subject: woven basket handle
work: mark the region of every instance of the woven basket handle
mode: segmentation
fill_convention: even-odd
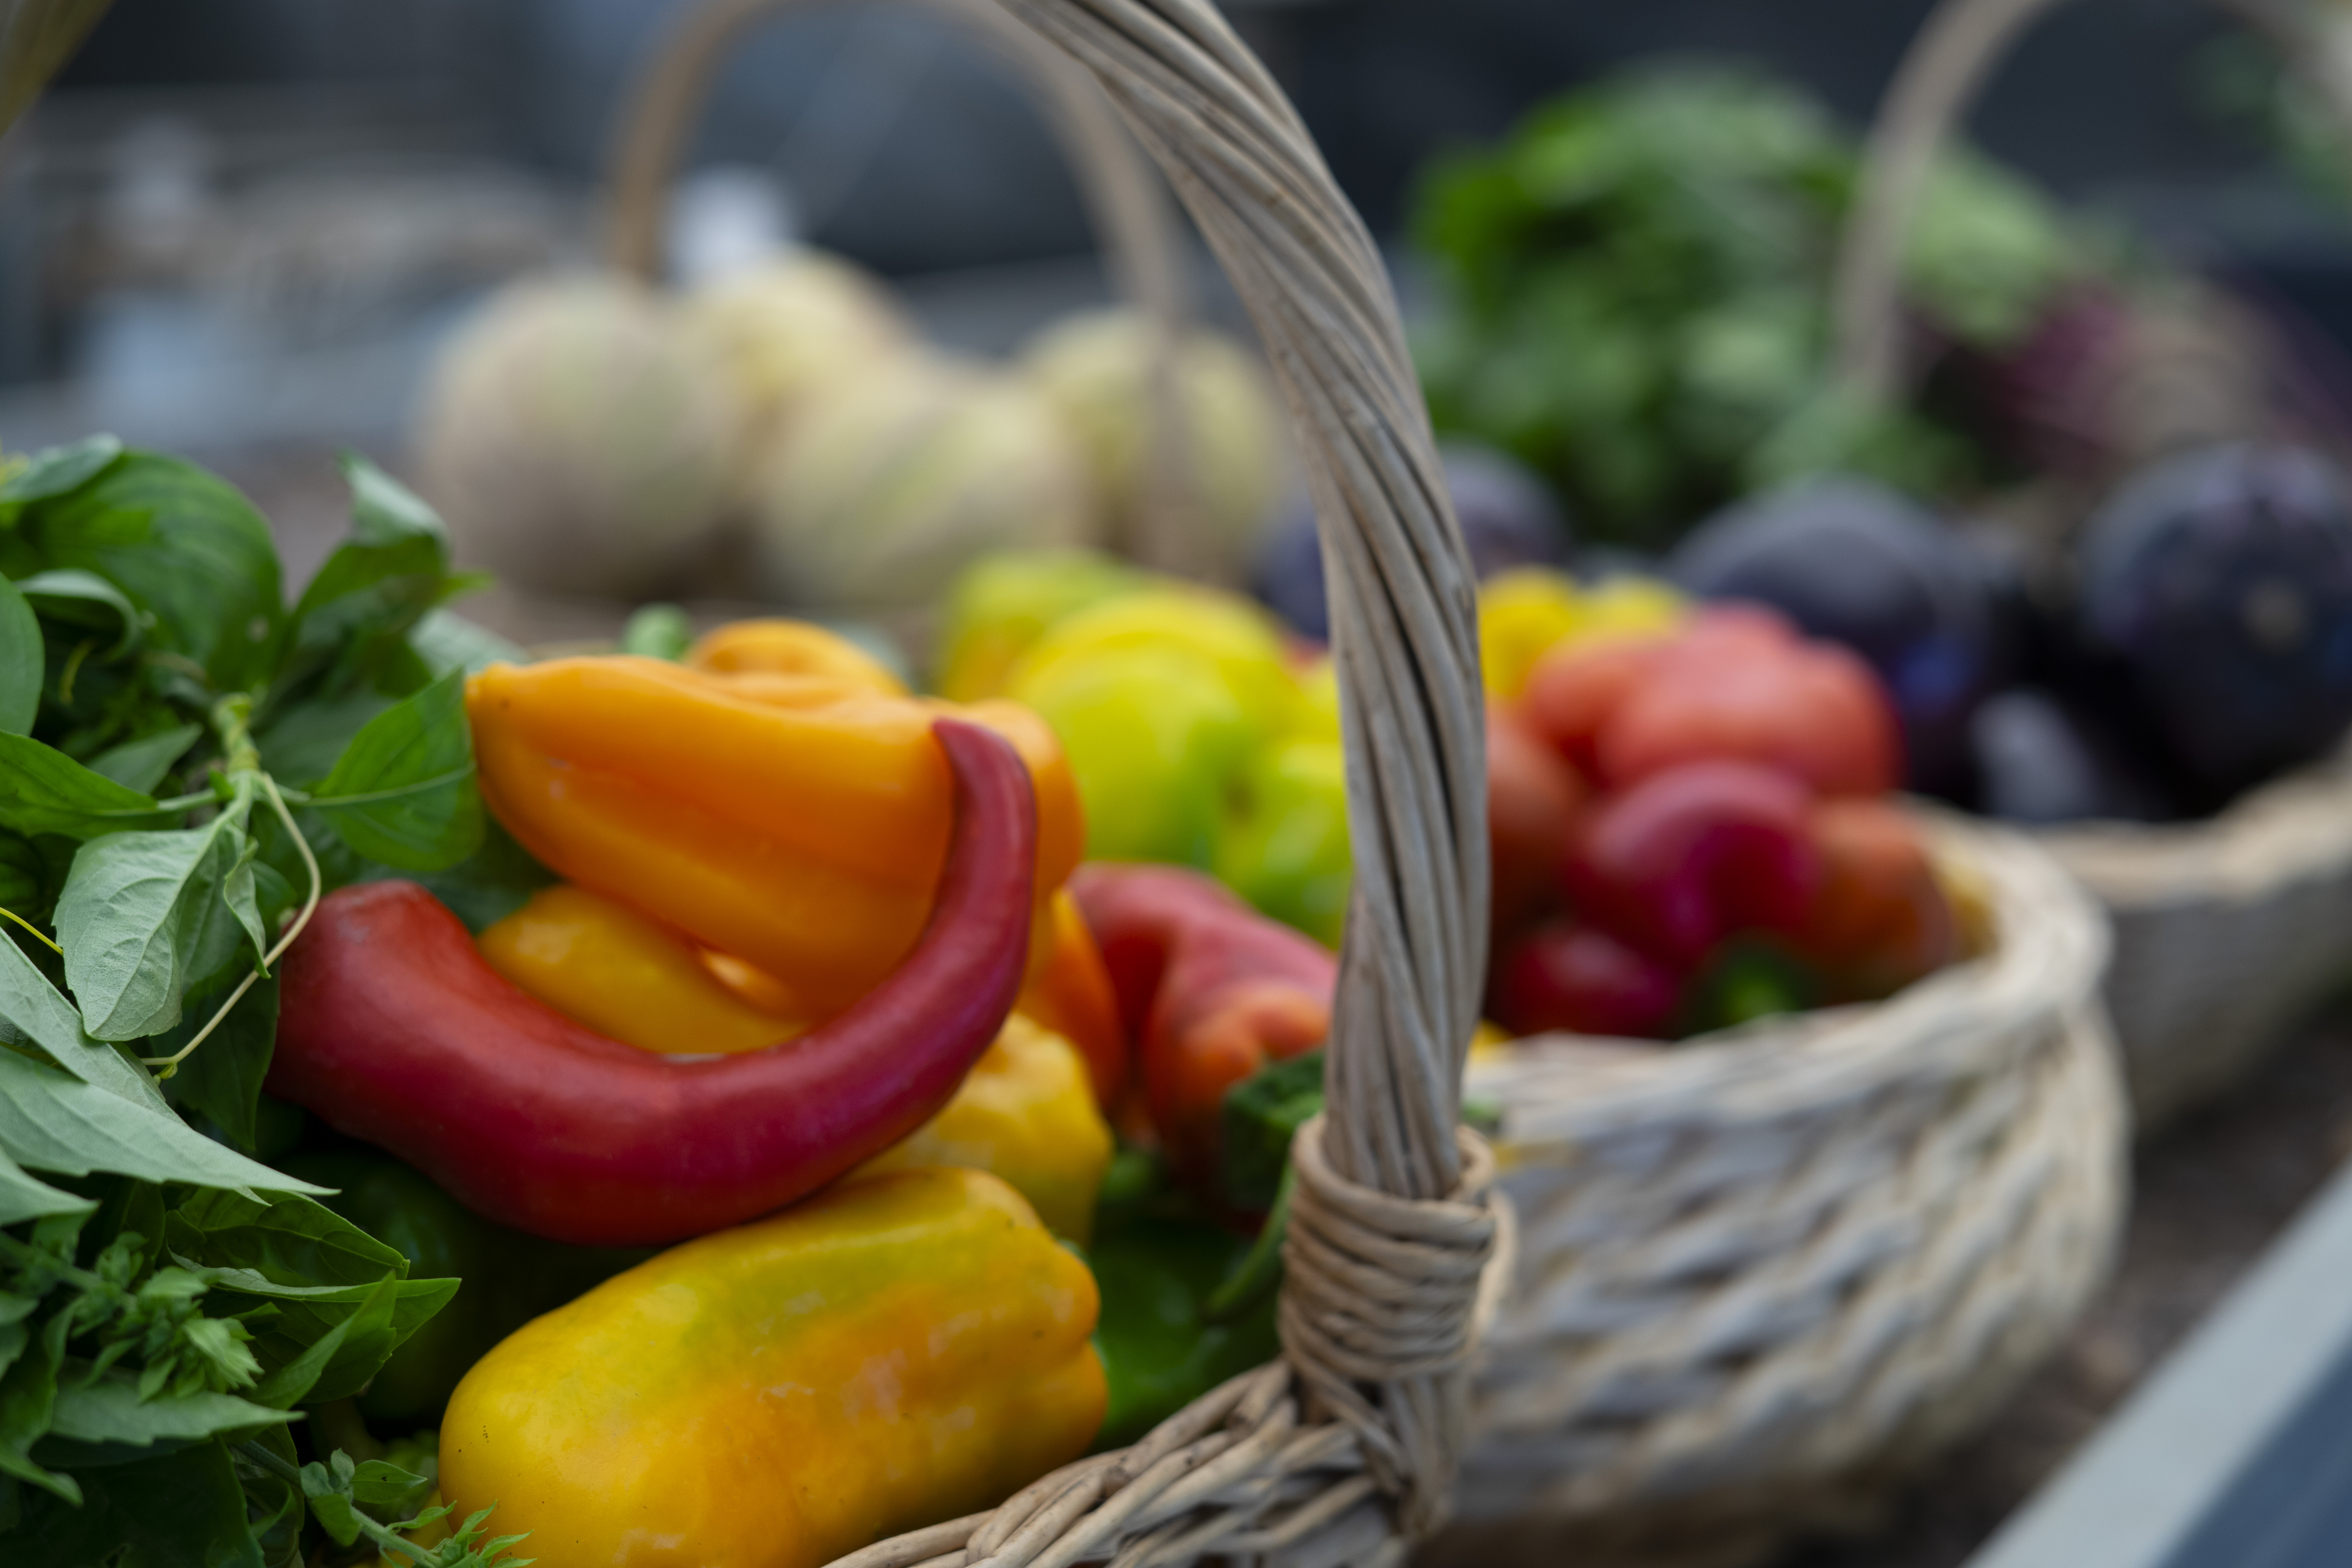
[[[1148,387],[1151,435],[1140,514],[1119,544],[1126,553],[1158,569],[1200,577],[1212,570],[1198,531],[1187,525],[1192,494],[1174,360],[1189,312],[1181,233],[1160,183],[1087,74],[987,0],[921,0],[927,8],[963,26],[1029,81],[1042,100],[1051,127],[1076,176],[1116,288],[1149,322],[1152,348]],[[709,0],[689,8],[655,48],[634,86],[609,156],[605,260],[614,269],[656,285],[665,271],[664,238],[671,183],[715,78],[738,44],[762,24],[821,0]]]
[[[1478,1011],[1486,945],[1488,854],[1474,576],[1454,518],[1391,287],[1377,249],[1283,94],[1207,0],[999,0],[1003,8],[1089,69],[1183,200],[1255,321],[1285,398],[1313,494],[1329,586],[1356,871],[1326,1068],[1328,1112],[1299,1131],[1281,1313],[1286,1357],[1181,1411],[1133,1449],[1079,1461],[992,1510],[866,1548],[836,1568],[1059,1568],[1108,1558],[1121,1568],[1150,1568],[1213,1553],[1277,1561],[1297,1547],[1318,1563],[1382,1568],[1443,1517],[1466,1413],[1464,1376],[1499,1226],[1484,1194],[1494,1166],[1476,1138],[1456,1128],[1461,1076]]]

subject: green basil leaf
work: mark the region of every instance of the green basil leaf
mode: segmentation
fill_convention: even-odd
[[[137,793],[151,794],[203,733],[202,724],[186,723],[120,743],[90,758],[89,770]]]
[[[312,1405],[361,1393],[399,1345],[456,1292],[456,1280],[412,1281],[388,1276],[364,1290],[339,1292],[339,1296],[358,1293],[357,1304],[328,1323],[321,1317],[322,1330],[302,1354],[286,1363],[287,1385],[308,1379],[300,1397]],[[282,1320],[299,1333],[305,1315],[318,1309],[315,1298],[286,1311]],[[280,1336],[274,1332],[260,1337],[266,1350]],[[324,1357],[313,1353],[327,1347]]]
[[[49,1430],[58,1394],[58,1372],[62,1363],[65,1342],[73,1321],[72,1314],[58,1311],[47,1321],[33,1344],[34,1353],[20,1355],[0,1377],[0,1473],[42,1489],[77,1506],[83,1501],[79,1487],[72,1477],[50,1471],[34,1461],[30,1450]]]
[[[9,1049],[0,1049],[0,1151],[28,1170],[79,1176],[101,1170],[154,1182],[181,1183],[251,1196],[256,1190],[290,1194],[317,1193],[325,1190],[271,1170],[206,1138],[165,1108],[150,1108]]]
[[[405,1256],[309,1197],[266,1199],[218,1190],[193,1193],[168,1216],[164,1235],[170,1250],[198,1268],[239,1269],[252,1277],[232,1287],[248,1294],[276,1298],[278,1281],[290,1289],[371,1287],[388,1273],[405,1279],[408,1265]],[[299,1192],[316,1193],[329,1190],[302,1184]]]
[[[193,1444],[165,1454],[90,1471],[87,1477],[94,1507],[102,1500],[113,1534],[131,1545],[131,1562],[142,1568],[265,1568],[266,1558],[248,1521],[246,1493],[226,1445],[216,1440]]]
[[[88,1033],[101,1040],[133,1040],[170,1028],[179,1021],[187,986],[225,963],[236,950],[239,917],[224,898],[224,886],[248,849],[238,810],[226,809],[200,827],[168,831],[119,833],[90,840],[78,852],[56,910],[56,930],[64,952],[67,984],[80,1004]]]
[[[359,1462],[352,1481],[352,1496],[361,1505],[392,1519],[404,1519],[423,1504],[434,1483],[387,1460],[371,1459]]]
[[[39,703],[45,670],[45,655],[40,627],[33,610],[16,584],[0,577],[0,731],[21,736],[29,735]]]
[[[80,1016],[21,949],[12,942],[0,944],[0,1020],[10,1037],[33,1042],[56,1064],[84,1082],[156,1113],[168,1114],[168,1109],[152,1077],[110,1045],[92,1040],[83,1028]]]
[[[182,1065],[163,1089],[173,1102],[206,1116],[234,1148],[249,1154],[255,1151],[259,1095],[272,1058],[278,1006],[278,980],[273,976],[256,983],[212,1035]],[[188,994],[182,1024],[150,1042],[149,1055],[174,1055],[249,971],[246,964],[235,962]]]
[[[278,710],[255,738],[265,767],[280,783],[308,789],[328,774],[362,727],[393,705],[393,700],[368,689],[329,699],[316,699],[291,703]]]
[[[485,818],[482,843],[473,854],[446,870],[415,875],[414,879],[445,904],[476,934],[520,908],[532,895],[560,879],[533,858],[495,818]],[[363,879],[400,874],[382,871]]]
[[[134,650],[142,638],[146,616],[121,588],[95,574],[79,568],[40,572],[21,580],[16,585],[38,612],[52,618],[84,626],[108,626],[116,630],[116,642],[104,657],[116,659]]]
[[[257,1333],[254,1348],[267,1364],[289,1368],[345,1323],[349,1323],[302,1397],[311,1405],[346,1396],[362,1389],[398,1346],[445,1306],[459,1289],[460,1281],[450,1278],[418,1279],[387,1277],[369,1285],[304,1287],[277,1285],[248,1270],[209,1268],[199,1271],[215,1291],[257,1296],[276,1304],[279,1315]]]
[[[299,1471],[303,1489],[317,1521],[339,1547],[349,1547],[357,1540],[361,1528],[352,1491],[356,1468],[347,1454],[338,1448],[330,1463],[310,1462]]]
[[[50,1430],[54,1436],[83,1443],[144,1446],[165,1441],[190,1442],[226,1431],[287,1420],[291,1412],[268,1408],[235,1395],[205,1391],[142,1401],[136,1374],[114,1368],[85,1385],[62,1387],[57,1396]]]
[[[220,892],[221,902],[249,940],[257,964],[266,955],[271,943],[264,928],[257,892],[256,871],[257,847],[248,837],[242,845],[239,856],[222,883]]]
[[[459,585],[450,575],[446,527],[427,505],[364,459],[346,452],[341,464],[352,489],[353,538],[336,548],[305,589],[292,616],[295,647],[280,682],[299,682],[324,668],[321,690],[334,696],[363,685],[397,696],[415,689],[423,670],[402,668],[415,663],[403,639],[419,618]]]
[[[79,1198],[43,1184],[27,1174],[4,1153],[0,1153],[0,1226],[54,1215],[91,1212],[98,1206],[95,1200]]]
[[[37,847],[22,836],[0,830],[0,908],[28,921],[38,921],[46,918],[47,877],[45,861]]]
[[[307,1400],[339,1353],[361,1314],[357,1312],[340,1321],[289,1360],[262,1378],[252,1390],[252,1397],[260,1402],[291,1406]],[[381,1290],[381,1286],[367,1298],[371,1302]],[[392,1283],[389,1275],[382,1284]]]
[[[110,466],[124,451],[119,439],[110,435],[96,435],[67,446],[47,448],[32,455],[26,464],[0,479],[0,504],[26,503],[59,497],[79,488]],[[0,128],[5,128],[6,115],[0,112]]]
[[[194,660],[217,689],[250,689],[269,672],[284,617],[278,562],[266,522],[236,489],[192,464],[151,453],[133,451],[74,494],[27,510],[22,522],[50,565],[89,569],[110,581],[156,618],[150,636],[158,646]]]
[[[474,675],[498,663],[524,664],[530,660],[523,647],[479,626],[446,609],[436,608],[425,615],[409,632],[409,642],[437,679],[457,669]]]
[[[131,828],[164,826],[184,818],[186,810],[163,806],[152,797],[126,787],[28,736],[0,733],[0,826],[24,835],[56,833],[86,839]]]
[[[339,455],[339,465],[352,492],[352,530],[360,543],[375,547],[419,538],[434,541],[446,550],[449,539],[445,522],[428,504],[362,456],[346,449]]]
[[[345,843],[361,856],[405,870],[425,872],[443,869],[467,858],[481,842],[482,818],[461,676],[452,671],[364,725],[309,802]]]

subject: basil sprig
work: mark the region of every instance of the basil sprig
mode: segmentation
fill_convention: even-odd
[[[0,1561],[293,1565],[324,1538],[347,1548],[365,1535],[394,1560],[438,1568],[516,1567],[479,1516],[431,1549],[402,1535],[446,1511],[420,1509],[430,1483],[401,1467],[331,1451],[304,1465],[289,1425],[309,1408],[352,1397],[457,1287],[452,1279],[410,1279],[405,1257],[312,1200],[320,1191],[256,1159],[260,1089],[275,1044],[278,964],[326,890],[369,876],[417,875],[469,913],[493,919],[528,892],[537,868],[485,824],[464,708],[465,673],[512,650],[440,608],[475,581],[452,570],[443,524],[423,502],[364,460],[347,457],[352,531],[289,607],[268,527],[237,490],[194,466],[102,437],[0,463]]]

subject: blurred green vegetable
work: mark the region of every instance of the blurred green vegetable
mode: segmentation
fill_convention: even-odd
[[[1436,266],[1445,305],[1417,347],[1436,423],[1505,447],[1548,475],[1592,533],[1653,544],[1753,485],[1841,465],[1910,489],[1943,489],[1980,478],[1987,459],[1958,428],[1923,407],[1879,412],[1841,405],[1822,391],[1827,279],[1858,163],[1853,140],[1804,96],[1750,69],[1685,65],[1629,75],[1567,94],[1536,110],[1501,146],[1439,160],[1419,191],[1413,237]],[[1990,352],[2018,342],[2063,288],[2105,265],[2104,246],[2017,179],[1973,156],[1956,155],[1936,170],[1906,258],[1907,303],[1935,340]]]

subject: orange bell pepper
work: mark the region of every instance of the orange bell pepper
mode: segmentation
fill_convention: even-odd
[[[760,677],[799,681],[793,704],[762,700],[754,678],[714,675],[653,659],[612,656],[493,667],[469,682],[468,703],[485,803],[528,849],[563,876],[767,972],[824,1017],[854,1003],[905,958],[921,931],[947,848],[953,795],[947,764],[929,727],[943,707],[838,683],[828,694],[805,685],[815,677]],[[1026,710],[988,703],[961,715],[1004,735],[1027,764],[1037,806],[1036,928],[1048,929],[1050,897],[1076,864],[1084,840],[1076,788],[1048,731]]]
[[[1071,1042],[1085,1060],[1097,1104],[1107,1110],[1116,1103],[1127,1078],[1129,1044],[1116,993],[1100,952],[1075,898],[1066,890],[1056,895],[1052,905],[1052,941],[1045,963],[1034,968],[1014,1010]]]
[[[753,673],[825,678],[886,695],[906,696],[905,684],[878,660],[846,638],[810,623],[782,618],[739,621],[721,626],[695,641],[683,661],[690,668],[710,673],[735,674]]]

